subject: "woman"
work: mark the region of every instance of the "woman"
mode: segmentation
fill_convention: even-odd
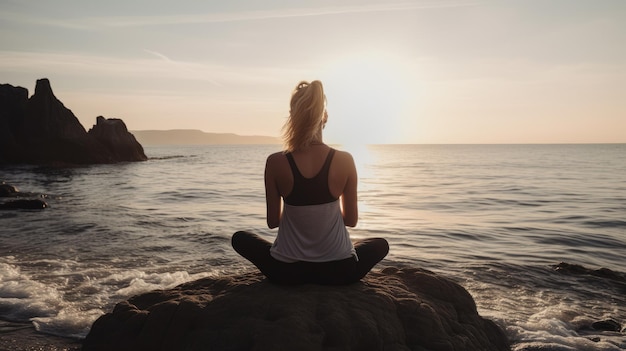
[[[267,159],[265,173],[267,223],[270,229],[278,227],[278,234],[273,244],[252,233],[240,231],[232,236],[232,247],[241,255],[250,261],[272,282],[283,284],[297,284],[310,283],[338,285],[357,282],[369,272],[371,268],[386,256],[389,250],[387,240],[379,238],[368,239],[352,244],[346,226],[355,227],[358,219],[357,194],[357,173],[353,158],[349,153],[332,149],[322,141],[322,131],[328,118],[323,87],[320,81],[300,82],[292,94],[289,117],[283,129],[285,151],[272,154]]]

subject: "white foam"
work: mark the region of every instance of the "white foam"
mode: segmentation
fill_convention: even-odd
[[[12,320],[23,321],[27,321],[32,315],[42,315],[46,316],[54,313],[63,300],[62,294],[54,288],[34,280],[22,273],[18,267],[7,263],[0,263],[0,308],[3,312],[4,317]]]
[[[203,277],[208,275],[208,273],[203,273],[191,276],[188,272],[184,271],[157,273],[148,273],[141,271],[134,270],[112,275],[104,280],[108,283],[114,282],[116,286],[122,286],[113,294],[117,297],[124,298],[154,290],[163,289],[168,289],[185,282]]]
[[[515,344],[513,351],[534,350],[557,351],[582,351],[586,350],[611,351],[623,350],[624,341],[612,334],[599,332],[595,334],[581,335],[578,331],[579,325],[584,325],[588,318],[575,311],[581,309],[569,304],[558,304],[546,308],[539,312],[534,314],[525,322],[507,327],[507,332]]]
[[[79,310],[74,306],[70,306],[59,311],[55,316],[47,317],[36,317],[31,319],[31,320],[37,331],[49,334],[78,338],[84,338],[88,333],[93,322],[105,313],[100,309],[93,309],[85,311]]]
[[[87,269],[74,261],[29,261],[24,267],[32,268],[33,273],[25,272],[26,268],[20,268],[14,257],[2,257],[0,264],[0,311],[3,318],[22,322],[31,321],[38,331],[50,334],[82,338],[86,336],[93,322],[116,304],[135,295],[158,289],[167,289],[186,282],[208,276],[210,272],[191,274],[185,271],[149,273],[136,269],[127,270],[104,267]]]

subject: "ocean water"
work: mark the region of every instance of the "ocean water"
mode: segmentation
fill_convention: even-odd
[[[448,277],[465,287],[476,300],[480,314],[500,324],[512,341],[512,350],[626,350],[626,332],[591,329],[593,322],[612,320],[626,328],[626,144],[602,144],[598,145],[381,145],[346,149],[354,154],[359,172],[360,222],[351,232],[352,238],[385,237],[390,243],[390,253],[380,266],[418,266]],[[265,157],[279,146],[214,145],[210,146],[146,146],[147,162],[58,169],[29,166],[0,167],[0,179],[33,196],[44,196],[50,207],[44,210],[0,210],[0,321],[31,324],[41,333],[80,338],[85,336],[94,320],[128,297],[155,289],[169,288],[197,278],[252,269],[251,265],[232,251],[229,238],[236,230],[251,230],[271,239],[276,232],[266,228],[263,180]]]

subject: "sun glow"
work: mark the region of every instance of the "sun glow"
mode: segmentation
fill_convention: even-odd
[[[386,54],[370,53],[346,57],[332,62],[321,78],[324,84],[328,105],[329,121],[324,135],[329,141],[348,146],[357,145],[391,143],[397,142],[397,138],[407,126],[402,120],[407,118],[408,99],[415,93],[408,89],[411,72],[408,65],[398,58]]]

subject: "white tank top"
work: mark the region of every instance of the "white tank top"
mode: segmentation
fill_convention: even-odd
[[[304,261],[313,262],[325,262],[345,259],[353,256],[357,258],[340,210],[339,200],[336,201],[317,205],[299,206],[290,205],[285,203],[279,226],[277,237],[270,250],[271,255],[279,261],[288,262]]]

